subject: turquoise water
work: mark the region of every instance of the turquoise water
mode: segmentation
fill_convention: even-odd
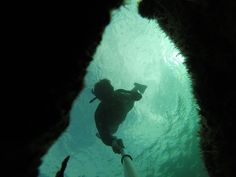
[[[97,100],[90,104],[89,101],[94,97],[91,93],[94,83],[103,78],[109,78],[115,88],[132,89],[134,81],[149,86],[140,101],[136,102],[134,108],[129,113],[125,121],[120,127],[116,135],[122,138],[126,146],[126,151],[132,155],[134,164],[141,177],[206,177],[208,176],[202,162],[199,151],[199,139],[197,135],[199,128],[199,118],[197,114],[198,107],[193,98],[190,80],[183,62],[185,60],[163,32],[154,21],[147,20],[139,16],[134,1],[112,13],[112,20],[104,32],[102,41],[97,50],[94,56],[94,60],[90,65],[85,80],[85,88],[79,96],[74,102],[71,112],[71,124],[49,151],[43,158],[43,163],[40,168],[40,173],[39,177],[53,177],[59,169],[61,161],[68,155],[72,155],[65,172],[65,177],[123,177],[123,171],[119,155],[113,153],[110,147],[106,146],[95,136],[96,130],[94,119],[94,112],[100,101]]]

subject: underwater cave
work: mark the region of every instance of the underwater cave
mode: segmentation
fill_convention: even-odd
[[[134,83],[137,82],[148,86],[141,100],[135,103],[134,107],[128,114],[126,119],[120,126],[116,135],[123,139],[126,149],[133,157],[133,162],[137,170],[141,177],[208,177],[207,172],[204,166],[199,144],[199,126],[198,106],[192,92],[191,78],[187,71],[184,63],[185,59],[163,31],[159,28],[157,23],[153,20],[149,20],[142,17],[138,14],[136,1],[132,1],[113,11],[111,21],[104,31],[102,40],[93,57],[93,60],[87,69],[87,73],[85,79],[85,87],[74,102],[70,114],[71,118],[69,126],[54,144],[43,158],[43,162],[40,167],[39,177],[53,177],[59,169],[62,161],[67,155],[71,156],[65,171],[65,177],[122,177],[123,173],[122,166],[120,162],[120,156],[112,152],[111,147],[104,145],[95,135],[97,132],[94,119],[94,113],[99,103],[98,99],[92,103],[88,103],[93,97],[91,90],[96,82],[104,78],[109,78],[115,89],[123,88],[128,90],[132,88]]]

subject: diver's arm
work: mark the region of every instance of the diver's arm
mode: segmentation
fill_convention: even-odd
[[[99,139],[100,137],[104,144],[105,144],[112,147],[113,152],[116,153],[121,154],[122,150],[124,147],[124,145],[122,139],[118,139],[118,138],[109,134],[108,134],[104,136],[104,134],[101,136],[100,134]]]
[[[109,131],[104,130],[99,132],[100,137],[104,144],[109,145],[107,146],[112,146],[112,144],[113,140],[114,140],[117,138],[109,133],[107,132]]]
[[[102,102],[98,105],[96,112],[95,113],[95,121],[96,125],[99,135],[98,137],[103,141],[103,143],[109,146],[111,146],[114,138],[110,132],[108,126],[109,128],[109,124],[107,120],[106,122],[107,117],[106,119],[108,113],[106,112],[110,109],[109,105],[108,108],[106,103]]]

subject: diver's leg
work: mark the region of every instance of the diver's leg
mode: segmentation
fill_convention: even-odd
[[[138,88],[136,86],[132,89],[131,90],[131,91],[136,92],[138,92]]]

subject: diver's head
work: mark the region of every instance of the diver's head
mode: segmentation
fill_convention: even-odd
[[[110,80],[106,79],[103,79],[101,80],[95,84],[93,91],[93,93],[98,99],[102,101],[103,100],[109,99],[112,95],[114,91],[114,89],[112,85],[111,84]]]

